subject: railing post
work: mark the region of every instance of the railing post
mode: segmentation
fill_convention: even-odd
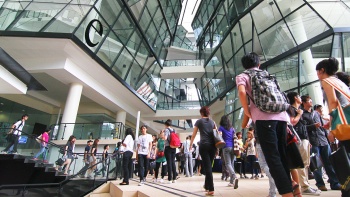
[[[64,128],[61,140],[65,139],[64,138],[66,127],[68,125],[64,124]]]
[[[84,131],[84,125],[83,123],[82,128],[80,138],[81,139],[82,139],[82,135]]]

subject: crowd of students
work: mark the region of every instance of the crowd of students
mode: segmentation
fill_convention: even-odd
[[[230,179],[228,185],[237,190],[239,178],[247,178],[247,171],[251,172],[251,179],[259,179],[259,173],[265,172],[269,180],[269,197],[275,197],[277,192],[283,197],[299,197],[303,195],[312,195],[319,196],[322,191],[328,191],[322,176],[322,167],[312,172],[316,182],[316,188],[312,187],[308,181],[310,158],[312,153],[317,155],[321,158],[324,172],[328,175],[331,190],[341,190],[342,197],[350,197],[350,192],[342,188],[329,158],[331,153],[331,146],[335,140],[335,136],[330,131],[336,125],[330,125],[331,121],[323,112],[323,106],[319,104],[314,104],[312,98],[308,95],[300,96],[298,92],[288,92],[287,96],[289,104],[286,109],[272,113],[261,109],[252,98],[254,98],[250,72],[262,72],[259,68],[260,64],[259,56],[253,52],[243,56],[241,62],[246,71],[236,76],[236,81],[239,99],[244,110],[244,116],[251,120],[251,125],[242,125],[243,129],[250,128],[247,132],[247,138],[243,140],[241,132],[235,132],[228,116],[222,116],[218,127],[210,117],[210,109],[206,105],[199,110],[201,117],[195,122],[192,135],[188,136],[178,150],[169,145],[171,133],[176,131],[172,128],[170,119],[165,122],[165,126],[158,136],[148,134],[146,125],[140,126],[141,134],[138,138],[136,150],[136,158],[138,165],[139,186],[144,185],[149,172],[152,176],[152,182],[169,183],[175,183],[180,173],[184,173],[186,177],[192,177],[196,173],[205,175],[203,186],[207,195],[214,195],[214,184],[212,170],[212,164],[214,159],[219,153],[214,143],[213,129],[219,130],[226,144],[221,151],[221,155],[223,162],[222,180]],[[337,73],[340,64],[334,57],[320,61],[316,66],[317,75],[321,82],[323,97],[329,112],[340,106],[345,107],[350,104],[349,100],[327,83],[325,79],[333,81],[345,94],[350,95],[350,78],[344,73]],[[121,144],[123,155],[123,180],[119,185],[129,185],[129,177],[131,170],[133,152],[135,151],[134,143],[135,139],[132,129],[128,128]],[[287,161],[294,158],[287,158],[287,134],[293,130],[298,137],[298,149],[304,167],[292,169]],[[84,154],[85,167],[90,169],[86,173],[89,178],[95,169],[96,157],[98,138],[93,143],[89,140]],[[62,166],[66,166],[65,175],[73,157],[75,137],[71,135],[64,151],[65,161]],[[350,146],[350,141],[339,141],[339,146],[344,146],[349,154]],[[194,139],[199,131],[200,139],[195,147]],[[106,145],[103,152],[104,158],[108,156],[108,145]],[[239,164],[238,177],[235,170],[234,163]],[[175,164],[176,160],[180,162],[178,173]],[[42,153],[42,149],[35,157]],[[193,158],[196,162],[193,167]],[[167,176],[167,180],[163,179]]]

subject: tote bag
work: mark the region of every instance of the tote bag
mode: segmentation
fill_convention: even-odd
[[[341,141],[348,140],[350,139],[350,125],[347,123],[350,122],[350,106],[344,107],[344,108],[340,105],[339,101],[338,104],[337,109],[332,111],[330,115],[332,118],[331,126],[332,126],[331,131],[336,138]],[[346,94],[332,79],[327,78],[323,80],[330,85],[344,96],[350,101],[350,95]]]

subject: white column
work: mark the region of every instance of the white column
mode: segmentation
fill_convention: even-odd
[[[139,129],[140,125],[139,127],[140,117],[140,111],[138,111],[137,115],[136,130],[135,135],[135,139],[138,140],[139,133]]]
[[[301,73],[304,73],[304,76],[300,76],[303,78],[304,77],[305,82],[310,82],[318,79],[315,68],[316,63],[312,55],[312,53],[310,49],[308,49],[300,53],[302,62],[301,65]],[[308,40],[307,36],[301,15],[299,15],[299,12],[297,12],[293,14],[293,18],[290,26],[289,26],[292,33],[296,39],[297,40],[297,44],[300,44]],[[316,83],[311,85],[307,86],[307,91],[313,100],[313,104],[320,104],[322,103],[322,99],[323,97],[321,93],[320,84]]]
[[[76,83],[72,83],[69,90],[65,105],[64,112],[62,118],[61,123],[75,123],[80,101],[83,86],[80,84]],[[63,134],[64,139],[68,139],[70,135],[72,135],[73,134],[74,124],[66,124],[68,125],[61,124],[60,129],[59,136],[58,134],[58,139],[59,141],[62,137]]]
[[[116,122],[121,122],[125,127],[126,116],[126,112],[124,111],[118,111],[116,115]]]

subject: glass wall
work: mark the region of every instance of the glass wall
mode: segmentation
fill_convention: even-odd
[[[241,65],[241,59],[244,54],[253,51],[260,55],[261,68],[276,76],[283,91],[298,91],[301,95],[308,94],[314,99],[315,104],[323,104],[322,96],[315,68],[316,64],[323,59],[334,55],[339,61],[341,66],[340,71],[349,72],[349,48],[350,22],[346,19],[350,12],[349,7],[345,1],[306,1],[300,0],[290,1],[286,0],[260,1],[242,1],[226,0],[218,5],[216,14],[211,23],[198,35],[199,57],[204,59],[205,73],[201,78],[199,88],[200,95],[205,105],[209,105],[219,98],[226,97],[225,114],[229,114],[235,124],[241,119],[242,112],[240,104],[236,100],[235,76],[241,73],[244,69]],[[192,25],[194,29],[204,27],[199,25],[201,20],[198,16]],[[199,9],[197,14],[204,13]]]

